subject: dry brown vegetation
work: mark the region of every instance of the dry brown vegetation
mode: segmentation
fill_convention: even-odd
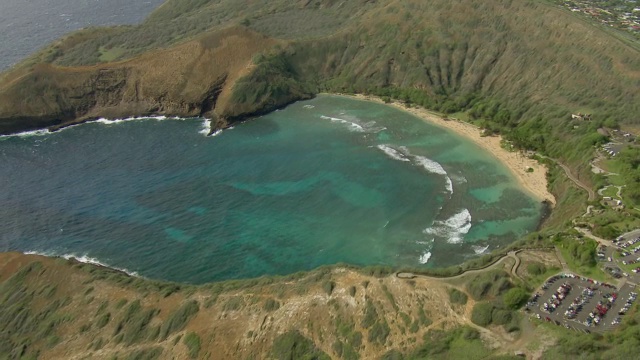
[[[1,315],[7,328],[0,338],[0,350],[15,357],[36,355],[40,358],[64,358],[68,359],[125,357],[136,350],[153,358],[187,357],[189,352],[197,352],[199,358],[221,359],[280,358],[273,351],[280,338],[296,331],[323,352],[334,358],[378,358],[391,349],[404,353],[410,353],[423,344],[425,335],[440,330],[450,330],[465,325],[477,329],[487,347],[484,351],[492,354],[491,348],[503,346],[508,339],[499,333],[481,328],[471,323],[469,317],[475,304],[471,297],[463,303],[449,303],[451,289],[461,294],[466,294],[465,287],[429,278],[404,280],[391,276],[376,278],[343,268],[323,269],[288,279],[265,279],[249,282],[216,283],[199,287],[183,286],[133,278],[111,270],[66,260],[4,252],[0,257]],[[14,307],[22,309],[19,315],[12,312]],[[189,340],[181,341],[189,333]]]

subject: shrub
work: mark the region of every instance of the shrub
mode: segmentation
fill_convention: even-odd
[[[170,315],[168,319],[163,325],[160,332],[160,339],[165,340],[171,334],[184,328],[192,316],[196,314],[199,310],[199,303],[195,300],[190,300],[184,304]]]
[[[491,324],[492,320],[492,314],[494,307],[491,303],[485,302],[478,302],[474,307],[471,316],[471,321],[477,325],[485,327]]]
[[[539,262],[534,262],[527,265],[527,269],[528,273],[535,276],[538,275],[544,274],[547,270],[544,264],[538,263]]]
[[[384,345],[388,336],[390,332],[390,329],[386,321],[377,322],[373,325],[369,331],[368,337],[368,341],[372,343],[379,343],[380,345]]]
[[[335,282],[331,281],[324,281],[322,285],[323,290],[328,294],[326,295],[331,295],[333,291],[335,288]]]
[[[464,293],[456,289],[453,288],[449,290],[450,303],[459,304],[463,305],[467,303],[468,299],[467,295]]]
[[[503,301],[506,306],[510,308],[515,309],[519,308],[527,299],[529,295],[527,291],[520,287],[512,288],[505,293],[503,297]]]
[[[245,302],[243,297],[241,296],[235,296],[233,297],[232,297],[227,301],[223,307],[224,312],[225,311],[236,311],[240,309],[245,306]]]
[[[271,298],[269,298],[264,302],[263,309],[270,312],[279,309],[280,305],[280,304],[278,301]]]
[[[303,359],[326,360],[330,360],[330,357],[325,353],[317,348],[311,340],[305,337],[298,330],[292,330],[280,335],[275,339],[271,349],[271,357],[277,359]]]
[[[501,325],[505,325],[511,322],[512,318],[512,313],[511,311],[502,309],[494,308],[491,315],[491,322],[492,324]]]
[[[111,316],[112,315],[108,312],[101,315],[96,322],[96,326],[98,329],[102,328],[108,324],[110,320]]]
[[[162,347],[157,346],[155,347],[150,347],[137,350],[131,352],[126,358],[128,360],[153,360],[159,358],[163,351]]]
[[[365,301],[366,301],[365,305],[364,316],[361,322],[361,326],[366,329],[372,326],[377,320],[378,316],[377,311],[372,301],[367,297]]]
[[[193,359],[197,358],[200,351],[201,346],[201,342],[200,338],[197,334],[193,332],[189,332],[184,338],[183,341],[186,346],[187,346],[188,350],[189,357]]]

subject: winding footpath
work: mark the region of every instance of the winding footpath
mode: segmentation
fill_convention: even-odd
[[[451,280],[460,278],[467,275],[479,273],[484,272],[490,269],[503,262],[506,258],[510,258],[514,259],[514,264],[511,269],[511,274],[517,278],[521,280],[523,279],[517,274],[517,270],[521,262],[520,258],[517,255],[517,253],[522,251],[529,250],[545,250],[542,248],[537,249],[520,249],[515,251],[511,251],[499,258],[493,262],[481,268],[475,269],[466,270],[461,273],[457,275],[446,277],[442,277],[432,276],[421,274],[417,274],[409,272],[400,272],[396,273],[396,277],[403,279],[413,279],[419,277],[435,280]]]
[[[556,159],[537,153],[539,157],[548,159],[554,162],[563,169],[567,177],[572,181],[579,187],[586,191],[588,194],[588,201],[592,201],[596,199],[596,195],[594,191],[588,186],[582,182],[576,177],[572,173],[568,166],[565,165]]]

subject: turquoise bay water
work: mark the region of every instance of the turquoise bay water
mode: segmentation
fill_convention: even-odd
[[[203,119],[126,121],[117,124],[89,123],[44,136],[31,135],[0,137],[1,230],[0,250],[74,256],[134,272],[147,277],[195,283],[272,274],[284,274],[340,262],[361,265],[379,264],[435,267],[460,263],[468,258],[510,242],[536,227],[541,215],[541,204],[519,189],[509,171],[474,144],[392,107],[340,97],[324,95],[242,124],[211,138],[202,134]]]

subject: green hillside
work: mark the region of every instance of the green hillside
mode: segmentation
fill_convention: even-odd
[[[520,294],[530,293],[549,276],[567,270],[591,272],[600,278],[608,276],[595,264],[596,245],[573,229],[576,225],[609,239],[636,226],[640,201],[640,164],[637,147],[630,147],[602,163],[617,176],[593,175],[590,164],[598,147],[611,139],[604,129],[640,129],[640,44],[625,32],[604,26],[553,2],[538,0],[314,0],[168,0],[139,25],[87,29],[70,34],[0,75],[0,134],[43,128],[53,129],[97,118],[155,114],[212,117],[215,130],[322,92],[371,94],[472,122],[490,133],[498,133],[521,150],[532,150],[549,168],[548,183],[558,202],[544,230],[494,253],[450,269],[434,269],[430,275],[456,275],[444,280],[425,277],[401,280],[386,269],[351,269],[335,267],[279,278],[264,278],[194,287],[135,278],[101,268],[61,260],[0,252],[0,359],[41,358],[294,358],[458,358],[472,353],[474,358],[511,358],[520,345],[543,358],[627,358],[637,353],[639,316],[635,305],[619,330],[602,335],[576,335],[544,322],[531,321],[505,304],[502,292],[512,289]],[[619,185],[628,208],[615,210],[594,199],[587,203],[586,190]],[[474,298],[469,283],[479,279],[490,288],[497,278],[504,288]],[[534,276],[522,271],[542,258],[549,266]],[[531,246],[556,249],[536,250],[520,259],[509,250]],[[468,278],[462,272],[471,268],[475,274],[490,269],[496,279]],[[472,318],[501,318],[501,325],[472,322]],[[571,118],[576,113],[591,114],[589,120]],[[566,255],[566,265],[554,255]]]

